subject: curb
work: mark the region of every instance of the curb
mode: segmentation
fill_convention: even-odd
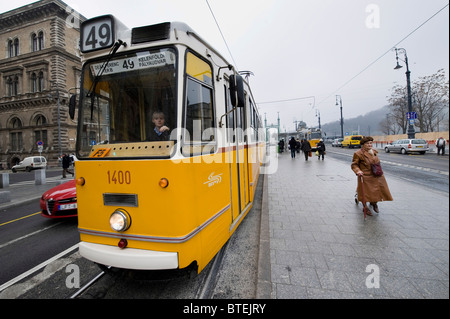
[[[268,194],[268,174],[263,174],[264,177],[263,182],[262,207],[261,208],[260,233],[259,251],[258,260],[258,272],[257,276],[256,299],[271,299],[272,291],[271,274],[270,251],[269,223]]]

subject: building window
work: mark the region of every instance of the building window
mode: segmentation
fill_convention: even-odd
[[[44,48],[44,38],[42,30],[40,33],[39,31],[38,38],[38,48],[39,50],[43,50]]]
[[[43,72],[39,72],[37,82],[37,88],[39,92],[42,92],[44,89],[44,77]]]
[[[17,96],[19,91],[18,89],[19,85],[19,83],[18,76],[15,76],[12,80],[12,95],[10,96]]]
[[[35,72],[34,71],[31,75],[30,79],[31,81],[31,91],[32,93],[41,92],[43,91],[44,79],[43,72],[39,72],[37,76]]]
[[[6,86],[7,96],[11,97],[12,95],[13,97],[13,81],[11,77],[8,77],[6,80]]]
[[[37,77],[35,73],[32,73],[31,76],[31,89],[32,93],[38,92],[37,91]]]
[[[23,143],[22,132],[14,132],[10,134],[11,144],[11,150],[14,151],[21,151],[23,147]]]
[[[10,76],[6,78],[6,90],[7,96],[11,97],[14,96],[18,95],[19,91],[19,80],[18,76]]]
[[[32,51],[34,52],[42,50],[44,47],[44,40],[43,33],[42,31],[37,34],[36,33],[32,33],[31,37],[32,43]]]
[[[14,56],[18,56],[19,54],[19,40],[17,37],[14,41]]]
[[[22,132],[11,132],[10,134],[10,138],[11,150],[14,151],[21,151],[23,148],[23,141]],[[10,128],[15,129],[21,129],[22,127],[22,123],[20,119],[16,117],[14,117],[10,122]]]
[[[8,57],[12,57],[20,55],[19,54],[19,40],[17,37],[16,39],[8,41]]]
[[[14,55],[13,56],[14,52],[13,42],[14,41],[10,40],[8,42],[8,55],[9,57],[13,57]]]
[[[43,129],[43,128],[47,123],[46,117],[42,115],[37,115],[34,120],[34,125],[38,128],[34,131],[35,135],[35,141],[34,145],[36,146],[38,141],[42,141],[43,143],[43,147],[48,147],[47,130]]]
[[[16,117],[15,116],[12,120],[11,118],[10,124],[10,128],[15,129],[23,128],[22,127],[22,123],[20,119]]]

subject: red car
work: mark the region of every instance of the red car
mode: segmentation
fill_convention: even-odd
[[[43,194],[40,200],[41,215],[48,218],[60,218],[77,217],[77,205],[76,188],[76,184],[75,180],[71,180],[67,182],[50,189]]]

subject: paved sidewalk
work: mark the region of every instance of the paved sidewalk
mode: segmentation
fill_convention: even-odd
[[[268,193],[272,298],[305,298],[309,299],[342,298],[449,298],[449,211],[448,194],[430,190],[391,176],[385,176],[395,201],[379,203],[380,214],[363,220],[362,204],[356,205],[354,200],[356,177],[350,167],[350,162],[346,163],[327,157],[323,161],[314,156],[306,163],[303,156],[291,159],[289,154],[281,154],[279,159],[277,173],[268,176]]]

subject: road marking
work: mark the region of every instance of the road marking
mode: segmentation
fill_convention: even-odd
[[[404,167],[416,169],[426,171],[443,175],[449,176],[449,172],[448,171],[444,171],[431,168],[423,167],[407,164],[400,163],[396,162],[389,161],[380,159],[381,163],[390,164],[392,165]],[[340,155],[345,155],[352,158],[353,154],[343,153],[330,151],[330,153],[332,153]]]
[[[0,224],[0,226],[3,226],[13,222],[17,221],[30,217],[34,216],[41,213],[42,212],[36,212],[38,213],[34,213],[20,218],[6,222],[2,224]]]
[[[53,257],[44,262],[29,270],[0,286],[0,292],[11,286],[30,275],[58,259],[72,251],[78,248],[78,243],[73,246]]]
[[[63,222],[59,222],[42,229],[29,234],[23,236],[12,240],[4,244],[0,245],[0,249],[1,249],[9,245],[19,241],[28,237],[32,236],[41,232],[52,228],[62,223]]]

